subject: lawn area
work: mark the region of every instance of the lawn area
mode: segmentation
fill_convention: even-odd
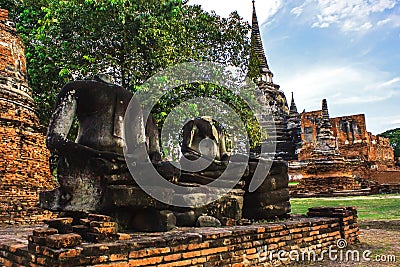
[[[309,207],[325,207],[348,206],[356,206],[360,220],[395,220],[400,219],[400,194],[396,194],[392,195],[381,195],[371,196],[349,197],[323,198],[291,198],[292,214],[306,214]]]

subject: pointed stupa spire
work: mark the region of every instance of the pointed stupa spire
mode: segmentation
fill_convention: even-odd
[[[323,98],[322,103],[322,119],[320,124],[321,132],[331,132],[332,126],[331,122],[329,118],[328,103],[325,98],[324,100]]]
[[[327,101],[328,100],[324,99],[322,101],[322,122],[324,127],[331,129],[332,127],[330,120],[328,108]]]
[[[292,91],[292,96],[290,108],[287,128],[292,140],[293,145],[295,153],[293,159],[297,160],[298,158],[298,154],[299,154],[302,147],[302,138],[301,133],[302,135],[301,122],[301,117],[297,110],[297,107],[295,103],[294,97],[294,93]]]
[[[252,0],[253,4],[252,28],[252,37],[251,35],[252,48],[256,54],[258,61],[260,69],[269,69],[269,68],[264,50],[258,21],[255,5],[255,0]]]
[[[289,115],[291,116],[295,116],[299,114],[297,110],[297,108],[294,98],[294,94],[292,91],[292,96],[290,108],[290,113]]]
[[[337,155],[338,153],[337,148],[336,139],[333,134],[332,129],[332,125],[330,122],[328,107],[326,99],[323,99],[322,104],[322,117],[320,122],[318,126],[319,128],[319,132],[317,135],[317,141],[316,146],[314,152],[317,154],[333,155]]]
[[[261,81],[268,82],[272,83],[273,74],[270,70],[268,65],[266,56],[264,50],[260,30],[255,5],[255,0],[252,0],[253,6],[252,26],[251,43],[251,48],[250,63],[253,67],[257,67],[257,74],[261,79]]]

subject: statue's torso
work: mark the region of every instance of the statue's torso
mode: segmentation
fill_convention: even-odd
[[[102,151],[106,151],[122,153],[124,144],[123,136],[124,118],[126,109],[133,95],[123,88],[99,83],[100,86],[95,88],[83,88],[76,92],[77,100],[77,109],[76,113],[79,123],[79,129],[76,141],[77,143]]]

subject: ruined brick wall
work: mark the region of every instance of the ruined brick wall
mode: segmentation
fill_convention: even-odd
[[[333,118],[331,119],[332,129],[334,135],[337,139],[340,146],[345,144],[361,142],[367,138],[367,134],[365,119],[365,114],[358,114],[360,115],[355,115]]]
[[[305,112],[301,113],[301,117],[302,137],[303,143],[315,143],[317,139],[317,126],[319,123],[322,116],[322,110],[317,111]]]
[[[45,218],[51,217],[51,213],[42,211],[37,208],[38,194],[42,190],[51,189],[55,186],[55,182],[49,171],[48,162],[49,153],[45,145],[45,137],[40,132],[39,123],[34,111],[34,107],[26,77],[26,65],[23,45],[21,39],[17,34],[12,22],[8,20],[8,11],[0,9],[0,223],[36,223],[41,221]]]
[[[339,239],[344,239],[350,244],[358,241],[359,230],[357,220],[357,211],[353,208],[315,208],[309,210],[308,217],[295,218],[289,221],[246,226],[238,226],[218,228],[181,228],[165,233],[147,233],[122,234],[120,240],[111,242],[87,243],[78,233],[59,233],[66,228],[57,225],[52,228],[35,229],[24,233],[19,232],[15,237],[8,235],[8,241],[0,235],[0,262],[8,266],[127,266],[152,266],[165,267],[180,266],[203,267],[228,266],[270,266],[280,264],[277,253],[269,254],[268,252],[283,250],[288,252],[294,250],[300,253],[310,251],[319,256],[331,246],[335,247]],[[106,225],[105,222],[93,222],[89,225]],[[21,240],[21,236],[27,238],[29,234],[29,244]],[[73,226],[76,231],[82,227]],[[289,259],[284,263],[289,263]]]
[[[347,159],[356,159],[371,163],[372,165],[381,170],[385,170],[394,167],[394,152],[390,145],[389,139],[372,135],[371,133],[367,131],[365,117],[364,113],[363,114],[355,115],[332,118],[330,120],[332,127],[333,135],[336,137],[340,154]],[[317,139],[318,130],[317,126],[322,116],[322,110],[317,111],[307,112],[301,113],[302,136],[303,146],[299,156],[299,160],[306,160],[310,159]]]
[[[381,170],[386,170],[385,166],[390,167],[394,167],[395,160],[394,154],[394,150],[391,148],[389,139],[384,137],[375,136],[370,133],[369,132],[371,142],[373,145],[369,147],[369,152],[368,154],[369,156],[368,160],[371,161],[377,162],[377,167]]]

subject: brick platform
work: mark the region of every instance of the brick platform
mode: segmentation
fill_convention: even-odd
[[[22,228],[9,228],[0,231],[0,262],[7,266],[157,266],[161,267],[174,266],[267,266],[276,265],[280,263],[266,261],[258,252],[265,250],[265,245],[270,250],[300,250],[320,252],[335,244],[338,239],[345,238],[348,243],[356,242],[358,238],[357,214],[355,208],[316,208],[309,211],[309,217],[297,217],[284,222],[263,224],[247,226],[239,226],[216,228],[181,228],[165,233],[130,233],[127,240],[121,240],[99,243],[91,243],[84,241],[76,233],[64,234],[56,234],[57,230],[40,227]],[[31,235],[30,241],[35,235],[42,244],[28,243],[27,235]]]

